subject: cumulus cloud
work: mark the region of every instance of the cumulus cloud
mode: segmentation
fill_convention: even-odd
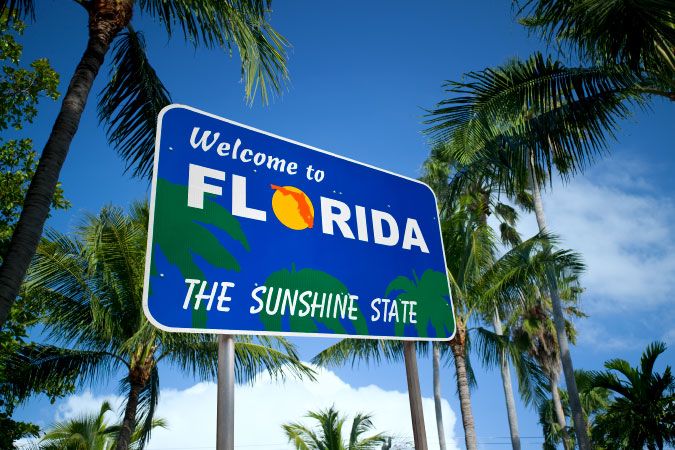
[[[252,450],[292,449],[281,429],[281,424],[293,421],[303,421],[307,426],[313,423],[302,417],[310,410],[324,409],[334,405],[338,410],[351,416],[357,412],[372,413],[376,431],[389,433],[397,437],[398,442],[412,442],[412,432],[407,392],[387,391],[373,385],[355,388],[344,382],[331,371],[318,369],[317,382],[289,379],[282,383],[272,380],[267,376],[263,376],[252,385],[237,386],[235,392],[235,448],[246,448]],[[211,382],[202,382],[184,390],[162,389],[157,415],[167,420],[169,429],[155,429],[147,450],[168,450],[215,449],[216,423],[216,384]],[[70,418],[82,413],[97,411],[104,399],[116,406],[121,405],[121,398],[113,396],[100,397],[85,393],[70,397],[59,406],[55,419]],[[438,449],[438,437],[436,429],[433,399],[423,397],[423,406],[430,449]],[[443,399],[442,408],[448,450],[459,448],[454,435],[456,418],[447,401]]]
[[[588,268],[582,282],[587,290],[585,308],[590,312],[624,311],[628,309],[646,310],[672,301],[675,288],[675,206],[673,199],[661,194],[640,175],[640,169],[634,177],[627,169],[625,160],[612,164],[604,164],[602,170],[597,170],[585,177],[579,176],[566,185],[557,182],[543,196],[549,231],[561,237],[563,247],[572,249],[581,253]],[[522,219],[522,233],[529,237],[537,231],[535,218],[531,216]]]

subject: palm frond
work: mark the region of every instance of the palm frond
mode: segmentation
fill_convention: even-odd
[[[220,47],[231,51],[233,46],[237,47],[242,63],[242,73],[246,97],[252,101],[259,88],[264,103],[268,101],[269,94],[281,91],[288,79],[285,48],[289,43],[272,28],[267,20],[269,1],[261,0],[240,0],[226,1],[204,0],[195,1],[189,0],[168,1],[164,0],[139,0],[138,4],[141,10],[147,12],[159,21],[171,36],[175,28],[180,28],[186,40],[195,44],[210,47]]]
[[[141,424],[136,429],[134,438],[134,444],[135,448],[142,450],[150,440],[152,429],[158,426],[166,427],[163,421],[157,421],[155,414],[159,400],[159,374],[157,366],[153,366],[149,378],[139,396],[138,411],[138,416],[137,423]]]
[[[111,78],[107,85],[100,95],[97,106],[99,121],[107,126],[107,140],[114,146],[127,165],[126,170],[131,170],[134,176],[147,177],[151,174],[155,145],[155,131],[160,110],[171,103],[171,96],[148,61],[144,35],[131,29],[120,33],[112,50]]]
[[[24,400],[30,392],[40,386],[46,386],[73,383],[81,385],[96,382],[108,376],[110,372],[124,365],[123,361],[108,352],[64,349],[48,345],[33,344],[22,348],[20,352],[7,362],[9,370],[12,375],[12,384],[16,397]]]
[[[530,0],[525,2],[519,13],[524,15],[520,22],[543,38],[564,47],[577,50],[581,56],[592,62],[598,61],[615,64],[627,64],[632,70],[639,71],[675,73],[675,27],[673,23],[675,8],[670,0],[608,0],[601,3],[551,0]]]
[[[393,362],[394,361],[403,361],[403,343],[399,340],[377,339],[352,339],[349,338],[341,340],[317,354],[311,361],[314,364],[321,367],[339,367],[348,363],[354,366],[362,362],[366,364],[372,363],[377,364],[383,361]],[[428,354],[430,346],[427,341],[415,341],[417,355],[423,355]]]
[[[636,83],[635,75],[619,68],[568,68],[537,53],[525,61],[514,61],[497,68],[466,74],[468,82],[448,81],[446,85],[450,97],[440,102],[435,109],[429,111],[429,118],[424,122],[431,126],[425,131],[434,143],[460,141],[455,147],[455,155],[461,164],[468,164],[483,154],[494,155],[497,148],[509,149],[509,164],[514,172],[523,173],[527,163],[527,152],[532,151],[536,165],[544,167],[550,175],[552,164],[564,164],[567,176],[584,169],[591,162],[605,151],[607,138],[613,138],[619,120],[630,116],[627,101],[639,102],[631,93]]]
[[[0,0],[0,17],[4,21],[8,22],[12,20],[30,18],[28,19],[35,20],[35,9],[34,0]]]

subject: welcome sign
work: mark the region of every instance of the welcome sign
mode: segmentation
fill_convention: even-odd
[[[455,327],[435,196],[425,184],[181,105],[170,105],[159,114],[155,156],[143,301],[147,318],[158,327],[170,331],[245,334],[313,335],[407,339],[450,339]]]

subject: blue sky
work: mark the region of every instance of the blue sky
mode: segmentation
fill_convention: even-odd
[[[238,61],[221,51],[198,49],[184,42],[179,31],[169,40],[161,26],[139,13],[133,18],[133,26],[145,33],[150,60],[172,95],[173,100],[269,132],[410,177],[416,177],[429,149],[420,125],[424,111],[443,99],[443,80],[460,80],[463,73],[495,65],[515,56],[525,58],[534,50],[547,51],[544,45],[514,21],[510,3],[487,0],[469,2],[299,1],[274,3],[273,26],[289,40],[289,88],[269,106],[262,106],[258,97],[251,107],[245,103]],[[583,279],[583,307],[589,318],[578,321],[579,341],[572,354],[576,368],[599,369],[605,360],[619,356],[636,365],[642,351],[652,340],[663,340],[672,347],[660,358],[659,370],[675,361],[675,317],[672,295],[675,285],[674,192],[671,174],[674,167],[672,135],[675,116],[672,103],[657,99],[647,111],[636,110],[633,118],[624,122],[609,155],[565,186],[556,181],[544,198],[549,228],[561,236],[563,246],[581,252],[589,268]],[[148,194],[148,182],[123,175],[124,165],[106,142],[104,130],[97,125],[95,101],[109,75],[106,65],[99,74],[60,178],[73,208],[55,213],[48,224],[62,231],[70,231],[83,211],[97,212],[105,204],[126,205]],[[63,93],[87,42],[87,13],[73,1],[37,2],[36,23],[30,24],[23,37],[24,61],[46,56],[61,75]],[[399,415],[407,417],[407,404],[394,394],[407,391],[403,364],[388,365],[338,369],[324,377],[326,391],[340,393],[334,397],[318,395],[314,387],[297,387],[297,394],[325,402],[354,397],[355,408],[387,411],[381,405],[403,405]],[[478,438],[484,448],[508,448],[508,431],[499,372],[478,369],[479,388],[471,394]],[[119,374],[109,384],[93,386],[90,392],[51,405],[43,399],[32,401],[17,416],[45,424],[99,401],[100,396],[115,394]],[[197,398],[193,380],[168,367],[163,369],[162,385],[178,410]],[[39,150],[45,143],[60,104],[44,100],[35,124],[25,129]],[[448,403],[448,423],[456,413],[453,433],[460,448],[462,432],[454,383],[454,368],[443,368],[443,394]],[[540,433],[535,412],[519,405],[519,425],[525,448],[536,446]],[[293,338],[306,360],[332,343],[331,339]],[[420,368],[423,396],[431,397],[431,361],[422,358]],[[533,217],[523,216],[520,229],[526,237],[537,229]],[[277,402],[285,402],[284,392],[293,390],[279,386]],[[427,430],[434,430],[433,416],[426,415]],[[260,389],[269,399],[276,391]],[[239,417],[256,413],[253,409],[243,411]],[[296,420],[289,408],[287,420]],[[150,448],[168,448],[156,442]],[[208,393],[208,384],[197,388]]]

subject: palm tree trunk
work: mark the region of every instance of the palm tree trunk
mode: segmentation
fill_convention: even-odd
[[[130,389],[124,416],[117,442],[116,450],[128,450],[129,445],[131,440],[131,436],[135,427],[137,409],[139,401],[139,397],[144,385],[142,382],[134,382],[132,378],[130,378]]]
[[[558,424],[561,428],[562,433],[563,437],[563,446],[565,450],[569,450],[569,437],[567,431],[567,426],[558,389],[556,376],[554,375],[549,378],[552,395],[552,400]]]
[[[477,450],[477,444],[470,400],[470,396],[465,361],[464,345],[458,344],[453,344],[453,341],[459,337],[460,330],[458,328],[457,334],[450,343],[453,352],[456,370],[458,391],[460,399],[460,406],[465,436],[466,450]]]
[[[579,450],[591,450],[587,429],[586,421],[583,415],[581,404],[574,374],[574,370],[570,353],[569,344],[566,333],[563,313],[555,274],[551,267],[546,272],[552,302],[553,316],[560,353],[569,399]],[[535,179],[533,166],[534,159],[531,150],[528,155],[528,168],[530,185],[532,192],[535,213],[540,233],[545,232],[547,227],[539,187]]]
[[[93,83],[113,39],[122,28],[128,24],[131,18],[132,0],[95,0],[88,3],[89,15],[89,40],[85,51],[75,71],[49,138],[40,158],[39,163],[26,195],[21,215],[12,236],[8,250],[0,270],[0,329],[4,324],[19,292],[20,286],[39,243],[45,222],[48,216],[61,169],[68,153],[70,145],[79,125],[80,119]]]
[[[438,431],[439,444],[440,450],[446,450],[446,444],[443,424],[441,404],[440,377],[440,346],[438,342],[433,342],[432,346],[433,350],[433,386],[435,409],[437,429]]]
[[[515,407],[515,403],[512,386],[510,371],[507,359],[504,354],[500,356],[500,367],[507,410],[507,413],[513,450],[520,450],[521,448],[517,419],[517,415]],[[503,333],[501,321],[496,308],[493,317],[493,324],[495,332],[498,336],[502,336]]]

